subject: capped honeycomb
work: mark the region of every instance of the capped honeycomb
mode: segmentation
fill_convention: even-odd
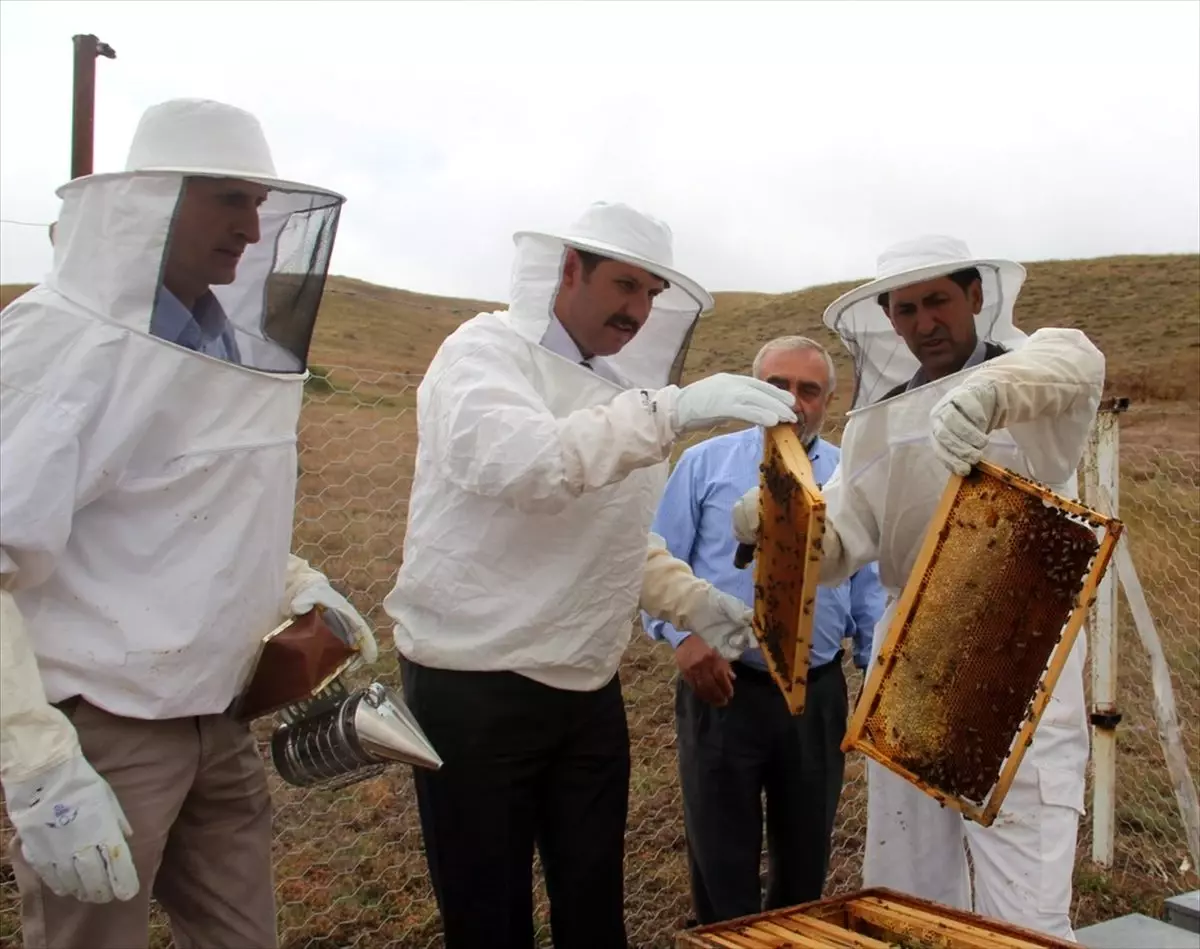
[[[789,424],[766,429],[763,458],[760,468],[760,528],[754,567],[754,633],[766,659],[769,671],[794,715],[804,710],[821,541],[824,530],[824,503],[814,477],[810,461],[794,429]]]
[[[1078,633],[1087,606],[1108,563],[1122,526],[1007,470],[984,464],[964,478],[952,478],[927,535],[848,731],[843,747],[860,749],[939,800],[987,826],[994,818]]]

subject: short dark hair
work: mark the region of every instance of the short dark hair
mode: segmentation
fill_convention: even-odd
[[[586,279],[590,275],[601,262],[610,259],[593,252],[587,251],[577,248],[573,248],[581,261],[582,274]]]
[[[971,267],[948,274],[949,279],[956,283],[964,292],[976,281],[982,282],[982,277],[977,267]],[[876,299],[879,306],[887,312],[889,305],[889,292],[883,292],[878,295]]]

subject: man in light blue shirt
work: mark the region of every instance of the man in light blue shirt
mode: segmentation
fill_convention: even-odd
[[[828,866],[832,831],[844,776],[844,756],[840,749],[850,709],[841,663],[844,639],[851,639],[856,667],[868,665],[874,628],[886,601],[873,563],[839,587],[818,587],[805,712],[793,718],[757,647],[730,664],[698,637],[642,615],[649,637],[670,642],[681,674],[676,689],[676,724],[693,899],[698,924],[707,924],[820,898]],[[663,536],[672,555],[689,562],[696,575],[753,604],[753,568],[735,568],[731,510],[739,498],[758,483],[763,450],[763,429],[754,427],[708,440],[686,450],[671,474],[651,530]],[[786,337],[768,342],[755,358],[753,375],[793,392],[803,428],[799,431],[819,485],[825,483],[838,465],[840,449],[817,436],[836,386],[833,363],[821,345],[802,337]],[[760,887],[764,791],[769,869],[765,906]]]

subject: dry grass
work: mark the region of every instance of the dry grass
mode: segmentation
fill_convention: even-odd
[[[1138,400],[1122,424],[1122,510],[1142,580],[1174,670],[1176,695],[1193,773],[1200,758],[1200,397],[1200,257],[1123,258],[1034,264],[1017,310],[1021,326],[1063,325],[1083,327],[1108,355],[1110,391]],[[442,337],[468,317],[498,304],[428,297],[334,277],[329,283],[314,349],[314,367],[301,434],[301,479],[297,509],[297,551],[320,565],[375,623],[384,653],[375,675],[394,683],[398,680],[380,603],[390,589],[401,553],[415,446],[415,386]],[[275,782],[277,811],[276,857],[282,942],[289,949],[439,946],[437,914],[426,875],[409,774],[399,772],[338,792],[302,793]],[[1078,925],[1132,910],[1158,915],[1163,896],[1200,885],[1195,873],[1183,871],[1182,835],[1152,717],[1148,664],[1122,610],[1119,758],[1117,863],[1110,872],[1089,863],[1090,820],[1081,826],[1075,909]],[[627,864],[627,915],[633,947],[665,947],[687,917],[689,900],[673,727],[673,660],[636,634],[622,668],[633,749]],[[688,364],[689,378],[719,370],[746,371],[759,344],[780,333],[806,333],[830,344],[839,364],[843,406],[849,391],[849,366],[834,338],[820,326],[821,309],[849,284],[780,295],[718,294],[718,309],[699,329]],[[860,757],[849,761],[829,886],[830,893],[858,888],[865,821],[865,790]],[[18,945],[15,892],[5,865],[0,900],[0,945]],[[24,288],[3,287],[1,304]],[[159,920],[155,946],[169,944]]]

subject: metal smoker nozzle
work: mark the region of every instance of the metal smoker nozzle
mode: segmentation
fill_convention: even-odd
[[[345,691],[339,680],[325,695],[317,697],[316,704],[323,707],[303,717],[308,708],[290,708],[283,715],[285,722],[275,731],[271,741],[272,758],[277,771],[287,783],[297,786],[343,787],[380,774],[391,764],[402,763],[438,770],[443,762],[399,695],[379,682],[343,698]]]

